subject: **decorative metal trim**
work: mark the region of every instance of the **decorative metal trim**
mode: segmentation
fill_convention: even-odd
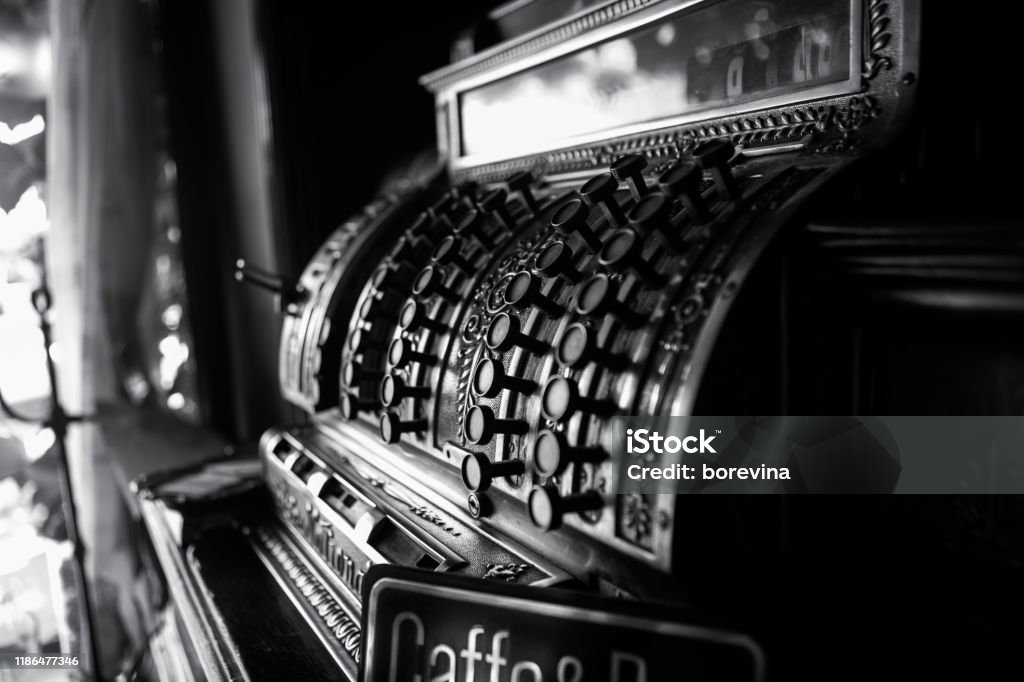
[[[519,576],[526,572],[530,568],[530,564],[510,562],[501,564],[489,563],[486,566],[487,571],[483,576],[484,579],[489,579],[502,580],[506,582],[515,582]]]
[[[409,512],[441,530],[458,538],[462,534],[456,522],[440,511],[426,504],[422,504],[415,501],[402,489],[395,483],[372,473],[366,471],[360,467],[350,463],[351,467],[365,482],[406,507]]]
[[[651,551],[654,525],[654,506],[651,494],[633,493],[629,495],[617,495],[616,524],[616,536],[648,551]]]
[[[419,83],[434,93],[455,82],[540,51],[546,48],[614,21],[654,4],[658,0],[619,0],[610,4],[598,7],[566,23],[554,26],[530,38],[506,46],[491,54],[483,53],[476,57],[476,61],[471,61],[462,65],[457,64],[426,74],[420,78]]]
[[[848,111],[862,106],[855,96],[846,101],[847,107],[839,108],[834,104],[819,103],[806,106],[764,112],[713,122],[705,122],[683,126],[673,130],[660,131],[532,156],[518,158],[466,169],[458,177],[471,177],[484,182],[499,180],[510,173],[520,170],[529,170],[540,176],[553,172],[588,171],[606,166],[619,156],[629,153],[643,153],[655,163],[672,161],[689,152],[700,143],[713,138],[728,137],[739,147],[747,149],[762,146],[801,141],[834,128],[839,119],[858,126],[866,122],[861,113]],[[871,109],[877,116],[877,106]]]
[[[496,182],[518,170],[529,170],[540,176],[558,173],[587,172],[607,165],[616,157],[626,153],[643,153],[656,163],[672,161],[689,152],[696,145],[709,139],[727,137],[742,150],[770,145],[805,144],[815,153],[835,153],[856,149],[862,144],[856,133],[883,114],[883,97],[875,92],[875,82],[882,73],[896,68],[896,57],[890,52],[893,42],[891,0],[867,0],[862,7],[865,13],[861,65],[861,86],[859,91],[848,95],[714,120],[684,124],[674,128],[642,133],[610,140],[459,169],[453,173],[458,181],[470,177],[482,182]]]
[[[865,81],[864,90],[868,87],[867,82],[874,80],[882,69],[889,70],[893,68],[893,61],[891,57],[882,53],[891,41],[892,35],[888,29],[891,21],[888,15],[889,5],[885,0],[870,0],[868,8],[868,17],[869,23],[867,48],[864,55],[862,74]]]
[[[318,616],[321,622],[339,643],[347,655],[356,663],[360,660],[361,631],[359,622],[353,619],[317,576],[310,571],[297,555],[293,549],[263,528],[258,528],[253,531],[256,538],[305,600]]]

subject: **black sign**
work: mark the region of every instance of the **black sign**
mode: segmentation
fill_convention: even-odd
[[[364,583],[363,640],[361,679],[365,682],[600,682],[648,682],[683,679],[705,682],[763,680],[764,663],[761,648],[746,635],[682,621],[646,604],[582,595],[558,589],[508,585],[380,565],[370,570]]]

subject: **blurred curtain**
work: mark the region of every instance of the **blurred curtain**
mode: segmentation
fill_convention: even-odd
[[[110,331],[131,323],[115,312],[135,310],[149,237],[154,183],[154,109],[152,45],[146,32],[137,30],[148,7],[137,0],[61,0],[50,3],[54,76],[48,108],[48,200],[51,222],[47,259],[56,315],[54,326],[60,374],[61,398],[70,414],[96,414],[98,404],[118,401],[122,395],[115,373]],[[103,651],[105,676],[111,676],[127,643],[123,641],[121,621],[131,617],[131,573],[124,506],[97,425],[88,423],[70,428],[68,449],[96,609],[97,637]]]

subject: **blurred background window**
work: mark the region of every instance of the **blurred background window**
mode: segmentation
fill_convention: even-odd
[[[43,281],[44,244],[49,232],[45,179],[46,99],[50,91],[51,53],[48,6],[44,1],[0,1],[0,388],[10,409],[31,421],[19,421],[0,411],[0,651],[32,652],[59,651],[73,643],[74,632],[67,624],[66,604],[71,597],[64,588],[70,553],[60,503],[54,454],[55,432],[41,423],[47,413],[50,393],[43,336],[31,296]],[[57,671],[46,679],[66,679],[67,671]]]

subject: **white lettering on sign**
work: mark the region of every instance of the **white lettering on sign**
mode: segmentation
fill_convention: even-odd
[[[493,682],[582,682],[586,679],[584,665],[580,658],[572,655],[562,655],[556,662],[553,670],[545,670],[535,660],[510,660],[512,634],[507,630],[499,630],[490,635],[489,648],[486,643],[488,634],[482,625],[474,625],[468,631],[464,647],[457,651],[455,647],[445,643],[436,644],[427,654],[425,650],[425,629],[423,621],[415,612],[403,611],[398,614],[392,624],[388,682]],[[601,672],[610,671],[613,682],[647,682],[647,662],[643,657],[629,652],[612,650],[607,665],[601,666]],[[399,677],[400,667],[408,667],[410,661],[418,661],[415,671],[404,677]]]

